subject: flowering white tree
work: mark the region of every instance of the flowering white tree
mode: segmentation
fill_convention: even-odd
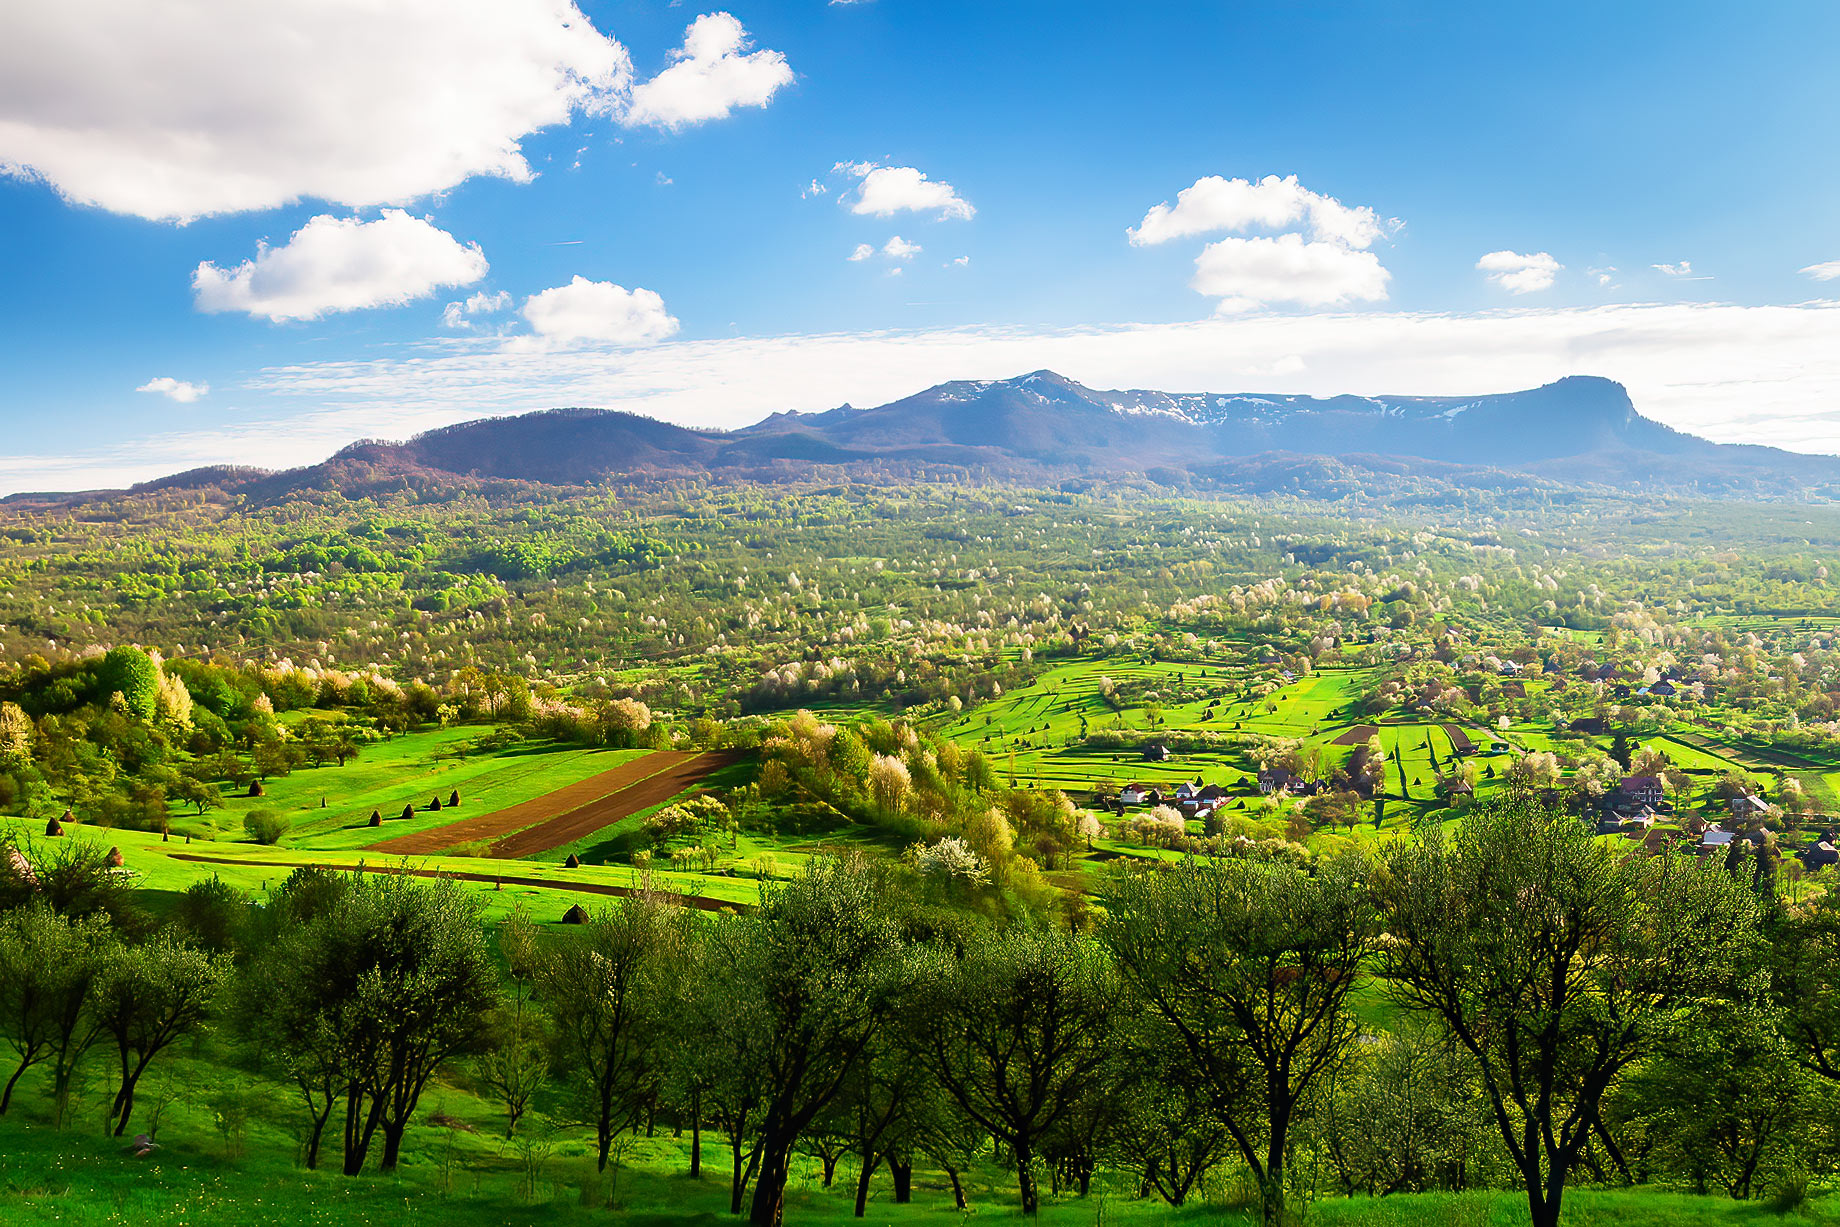
[[[988,880],[989,870],[984,861],[965,839],[949,835],[931,845],[915,844],[909,851],[910,859],[923,875],[978,884]]]
[[[898,758],[888,755],[877,755],[872,761],[869,769],[868,780],[871,792],[880,808],[890,813],[897,813],[902,810],[912,785],[911,773],[905,764]]]

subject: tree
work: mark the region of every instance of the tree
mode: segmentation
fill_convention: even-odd
[[[344,1020],[345,984],[297,975],[290,962],[295,948],[310,948],[309,931],[326,931],[333,913],[360,876],[316,868],[296,869],[252,916],[256,931],[248,945],[256,954],[236,983],[235,1014],[238,1030],[251,1042],[258,1064],[274,1063],[296,1088],[308,1115],[303,1157],[309,1170],[317,1169],[325,1127],[338,1101],[353,1081],[356,1057],[354,1039]]]
[[[104,697],[118,693],[122,696],[127,714],[142,720],[151,720],[155,715],[161,681],[161,669],[146,652],[124,645],[110,650],[103,658],[98,668],[97,677]]]
[[[265,808],[255,808],[244,814],[243,823],[245,833],[258,844],[269,846],[279,843],[291,828],[291,819],[277,810]]]
[[[1734,1199],[1744,1200],[1772,1177],[1785,1173],[1815,1111],[1808,1073],[1799,1066],[1768,1005],[1750,1000],[1695,1011],[1660,1050],[1639,1066],[1614,1091],[1606,1106],[1613,1134],[1638,1127],[1653,1144],[1660,1167],[1691,1180],[1700,1193],[1716,1182]]]
[[[1618,729],[1614,736],[1609,756],[1619,767],[1626,771],[1630,768],[1633,757],[1632,745],[1626,729]]]
[[[731,1153],[730,1214],[741,1214],[747,1189],[759,1165],[761,1139],[758,1116],[766,1095],[767,1073],[755,1053],[772,1036],[755,1014],[765,1003],[753,995],[743,998],[730,996],[728,985],[748,940],[742,926],[722,922],[704,929],[692,929],[675,969],[673,1003],[668,1020],[665,1081],[686,1107],[693,1125],[692,1172],[700,1171],[700,1133],[695,1131],[706,1113],[721,1127]]]
[[[1359,864],[1350,857],[1339,857],[1309,872],[1291,863],[1242,860],[1190,861],[1165,873],[1140,873],[1119,881],[1108,904],[1111,916],[1104,935],[1134,996],[1166,1023],[1186,1050],[1191,1070],[1259,1186],[1265,1221],[1278,1222],[1285,1214],[1285,1159],[1292,1129],[1313,1083],[1346,1052],[1358,1032],[1346,1003],[1375,944],[1375,915]]]
[[[750,1218],[755,1227],[779,1227],[791,1156],[804,1129],[830,1104],[887,1015],[886,1006],[902,979],[900,933],[883,899],[886,889],[883,870],[855,858],[811,861],[801,876],[783,885],[764,884],[756,912],[722,921],[715,946],[725,993],[724,1051],[752,1064],[759,1076],[757,1164]]]
[[[499,947],[511,981],[511,990],[493,1016],[490,1039],[475,1064],[478,1077],[504,1107],[507,1119],[506,1138],[511,1140],[533,1097],[549,1078],[549,1063],[544,1041],[542,1016],[533,999],[533,984],[540,956],[536,928],[521,900],[499,930]]]
[[[1781,1027],[1799,1062],[1814,1075],[1831,1085],[1840,1085],[1840,978],[1834,972],[1840,961],[1840,895],[1829,889],[1776,921],[1770,929],[1771,981],[1775,1001],[1780,1008]]]
[[[310,1112],[309,1165],[317,1160],[318,1139],[337,1101],[344,1101],[343,1170],[353,1176],[362,1170],[377,1131],[385,1137],[379,1170],[394,1171],[408,1123],[428,1081],[445,1062],[482,1046],[497,998],[497,978],[478,919],[479,902],[450,879],[423,880],[403,873],[306,876],[295,874],[284,891],[283,909],[302,919],[280,928],[246,976],[245,1026],[288,1070]]]
[[[1587,825],[1545,806],[1523,789],[1473,811],[1454,838],[1429,825],[1417,840],[1388,848],[1378,892],[1390,940],[1383,947],[1383,974],[1401,1005],[1438,1018],[1477,1062],[1495,1122],[1526,1190],[1533,1227],[1553,1227],[1559,1220],[1564,1189],[1589,1139],[1602,1132],[1600,1104],[1620,1072],[1655,1049],[1676,1010],[1730,991],[1756,936],[1756,905],[1743,888],[1686,856],[1628,857],[1598,843]]]
[[[32,765],[32,740],[35,730],[31,718],[16,703],[0,701],[0,771],[16,771]]]
[[[371,1130],[381,1126],[385,1142],[378,1169],[386,1174],[395,1171],[405,1131],[429,1079],[449,1059],[475,1050],[484,1042],[486,1022],[497,1002],[498,981],[479,922],[480,901],[450,879],[422,880],[396,873],[365,879],[372,889],[347,895],[358,923],[345,931],[356,936],[362,969],[356,1001],[365,1059],[358,1067],[360,1088],[372,1102],[357,1154],[347,1153],[347,1175],[360,1169]]]
[[[37,1063],[51,1064],[56,1124],[62,1127],[74,1074],[98,1036],[101,1022],[97,1007],[97,983],[119,942],[101,915],[69,918],[40,902],[0,914],[0,1029],[19,1059],[0,1096],[0,1113],[4,1113],[23,1074]]]
[[[1334,1071],[1316,1107],[1312,1129],[1334,1165],[1345,1193],[1384,1197],[1392,1193],[1487,1186],[1497,1178],[1492,1165],[1494,1123],[1482,1095],[1473,1060],[1435,1021],[1409,1015],[1390,1030],[1374,1036]]]
[[[1001,933],[986,929],[968,937],[961,955],[938,946],[922,953],[918,970],[920,1003],[912,1013],[926,1024],[918,1041],[930,1071],[969,1119],[1008,1148],[1016,1171],[1023,1213],[1033,1215],[1040,1207],[1034,1167],[1045,1139],[1062,1122],[1091,1083],[1103,1083],[1118,1052],[1112,1038],[1121,998],[1120,981],[1104,950],[1088,939],[1048,932]]]
[[[838,1098],[836,1115],[842,1118],[843,1130],[859,1160],[854,1212],[857,1219],[865,1216],[871,1179],[882,1162],[888,1160],[898,1173],[913,1146],[914,1101],[926,1092],[926,1069],[898,1024],[882,1029],[853,1066]],[[894,1013],[898,1020],[903,1012],[897,1004]],[[907,1200],[897,1192],[897,1201]]]
[[[102,1030],[114,1039],[119,1060],[120,1082],[110,1111],[116,1137],[124,1134],[133,1111],[136,1086],[154,1058],[179,1039],[203,1027],[230,972],[228,956],[207,954],[161,933],[141,946],[115,948],[98,982],[96,1008]]]
[[[580,1099],[596,1129],[598,1166],[605,1171],[613,1137],[639,1119],[650,1101],[658,1074],[656,1048],[666,996],[660,970],[671,951],[663,902],[637,894],[594,913],[588,923],[563,934],[536,958],[532,970],[535,993],[552,1020],[556,1061],[563,1083]]]
[[[13,1091],[27,1070],[43,1061],[63,1054],[73,1038],[74,1025],[91,1013],[89,999],[100,954],[110,938],[106,926],[98,917],[71,922],[40,902],[0,913],[0,1030],[18,1060],[0,1095],[0,1115],[10,1107]]]
[[[1182,1206],[1204,1177],[1234,1150],[1233,1138],[1212,1111],[1210,1091],[1194,1078],[1182,1040],[1156,1016],[1143,1016],[1130,1023],[1120,1084],[1114,1089],[1112,1146],[1116,1160],[1138,1171],[1143,1184],[1172,1206]]]

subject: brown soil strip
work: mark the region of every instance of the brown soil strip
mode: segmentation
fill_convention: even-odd
[[[1454,724],[1443,724],[1443,728],[1451,742],[1455,753],[1461,754],[1474,749],[1474,743],[1466,730]]]
[[[1368,740],[1379,732],[1378,727],[1371,725],[1360,725],[1349,729],[1334,740],[1333,745],[1365,745]]]
[[[172,859],[190,862],[248,867],[303,868],[323,869],[335,872],[406,873],[416,876],[435,878],[447,877],[459,880],[624,897],[641,893],[634,888],[597,883],[570,883],[524,877],[436,869],[362,865],[338,865],[303,862],[251,861],[184,853],[167,853]],[[719,911],[732,908],[738,911],[750,911],[753,905],[724,901],[702,896],[683,895],[663,890],[654,892],[670,900],[705,911]]]
[[[497,859],[518,859],[570,844],[645,809],[660,804],[692,787],[716,770],[734,761],[739,755],[732,751],[712,751],[690,756],[678,754],[673,765],[595,801],[499,839],[488,848],[487,855]]]
[[[684,752],[661,751],[645,755],[571,785],[509,807],[420,832],[389,838],[368,846],[368,850],[400,855],[430,855],[461,844],[498,838],[592,804],[694,757]]]

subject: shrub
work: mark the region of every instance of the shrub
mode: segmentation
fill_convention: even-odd
[[[208,950],[223,951],[231,949],[244,919],[247,904],[243,893],[214,876],[194,883],[179,898],[174,920],[194,942]]]
[[[289,831],[292,823],[287,817],[275,810],[259,808],[250,811],[244,816],[243,824],[246,834],[259,844],[272,845],[279,843]]]

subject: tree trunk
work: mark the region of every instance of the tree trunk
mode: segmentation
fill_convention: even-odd
[[[1019,1144],[1014,1149],[1015,1164],[1018,1176],[1021,1211],[1024,1215],[1032,1216],[1038,1213],[1039,1201],[1032,1160],[1032,1155],[1027,1147]]]
[[[731,1180],[731,1214],[738,1215],[742,1212],[742,1203],[746,1184],[741,1135],[738,1133],[731,1136],[732,1169]]]
[[[383,1174],[392,1174],[396,1171],[402,1141],[406,1128],[407,1120],[402,1121],[387,1121],[383,1124],[384,1144],[379,1170]]]
[[[604,1173],[607,1167],[610,1148],[613,1136],[611,1101],[604,1092],[597,1124],[597,1171]]]
[[[691,1114],[692,1141],[689,1176],[693,1179],[700,1179],[701,1173],[700,1099],[700,1090],[692,1093]]]
[[[114,1108],[117,1123],[113,1132],[116,1137],[123,1136],[133,1109],[136,1077],[126,1082],[117,1093]]]
[[[365,1114],[361,1125],[357,1118],[364,1099],[364,1091],[355,1085],[348,1093],[344,1174],[348,1176],[358,1175],[362,1171],[372,1139],[381,1119],[383,1106],[381,1100],[373,1099],[369,1112]]]
[[[1262,1222],[1270,1227],[1275,1227],[1285,1221],[1286,1198],[1283,1182],[1284,1177],[1281,1157],[1268,1165],[1260,1182],[1260,1190],[1262,1206]]]
[[[956,1209],[962,1211],[968,1208],[958,1169],[946,1166],[945,1170],[951,1182]]]
[[[862,1159],[856,1189],[854,1216],[858,1218],[865,1218],[870,1182],[872,1177],[880,1162],[879,1157],[871,1152],[864,1152]]]
[[[784,1189],[789,1177],[790,1139],[782,1139],[775,1130],[763,1142],[762,1156],[750,1210],[751,1227],[781,1227],[783,1215],[783,1201]]]
[[[68,1067],[60,1063],[54,1066],[54,1128],[61,1130],[64,1126],[66,1113],[69,1105],[71,1083],[74,1072],[74,1066]]]
[[[34,1062],[30,1060],[24,1060],[18,1067],[6,1083],[3,1091],[0,1091],[0,1115],[4,1115],[10,1105],[11,1097],[15,1087],[23,1075]]]
[[[898,1161],[890,1160],[890,1167],[894,1190],[894,1201],[898,1204],[906,1204],[911,1202],[912,1176],[912,1161]]]
[[[329,1119],[333,1104],[329,1096],[324,1112],[312,1113],[312,1121],[307,1144],[306,1165],[309,1170],[317,1170],[324,1127]]]

